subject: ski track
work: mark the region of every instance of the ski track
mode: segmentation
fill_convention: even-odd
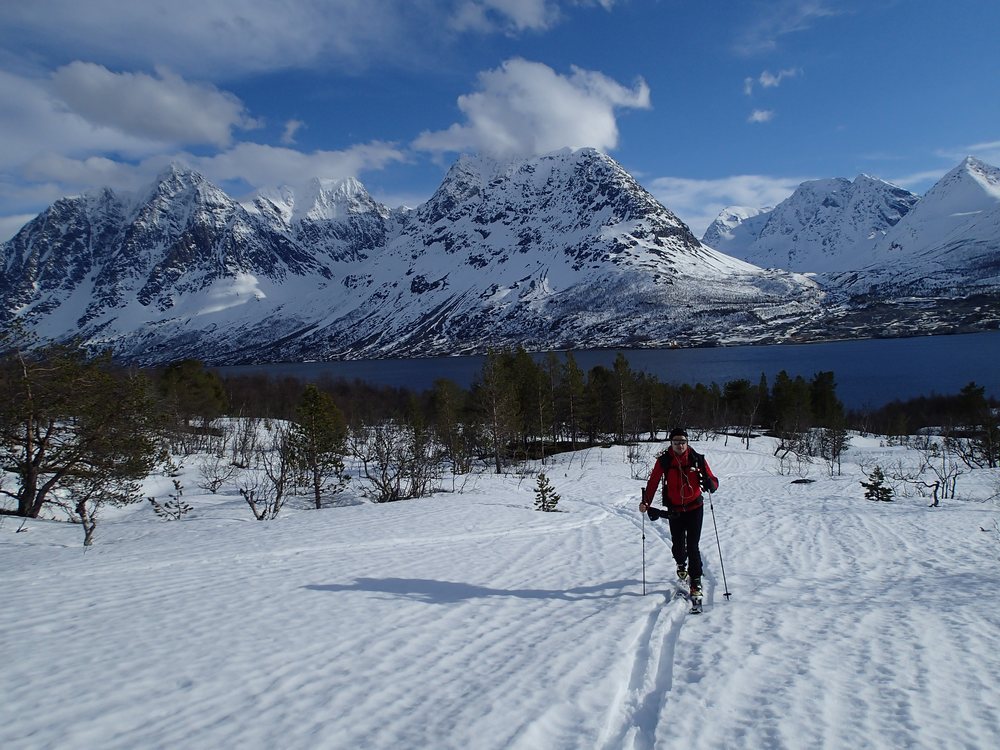
[[[874,505],[863,500],[855,477],[820,476],[810,485],[792,484],[766,452],[718,442],[699,445],[723,483],[713,502],[732,599],[727,602],[710,508],[701,541],[705,565],[705,614],[691,615],[676,590],[668,529],[637,514],[640,486],[620,449],[596,449],[553,459],[546,468],[569,513],[532,512],[533,481],[515,477],[484,478],[469,494],[379,506],[359,506],[291,515],[270,523],[247,522],[231,503],[207,506],[200,519],[152,526],[123,517],[100,528],[99,545],[84,555],[77,546],[79,530],[40,522],[25,536],[0,525],[5,576],[0,582],[0,650],[6,661],[0,680],[0,745],[6,748],[173,748],[183,746],[318,748],[469,748],[649,750],[653,748],[983,748],[1000,739],[996,706],[1000,699],[1000,613],[985,592],[995,591],[995,540],[970,531],[992,524],[992,508],[953,501],[932,515],[920,502]],[[646,596],[642,596],[641,535],[645,530]],[[35,713],[38,696],[46,696],[43,721]]]

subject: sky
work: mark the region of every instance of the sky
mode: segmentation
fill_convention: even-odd
[[[81,525],[0,515],[0,745],[6,750],[173,750],[177,748],[433,750],[717,750],[721,748],[777,748],[986,750],[1000,740],[1000,625],[996,470],[962,468],[956,496],[931,509],[929,498],[899,484],[893,502],[867,501],[861,481],[877,462],[894,475],[921,465],[919,450],[853,434],[838,475],[820,461],[808,465],[777,457],[777,439],[692,438],[720,481],[701,533],[705,613],[695,616],[679,592],[667,524],[638,515],[639,491],[663,442],[566,452],[498,474],[487,471],[442,480],[446,491],[424,499],[378,504],[365,501],[356,462],[348,460],[353,479],[334,507],[308,509],[308,498],[291,496],[275,520],[257,522],[236,488],[253,482],[248,472],[209,492],[198,468],[208,455],[175,456],[175,471],[145,479],[142,494],[167,503],[176,479],[191,510],[177,521],[160,520],[147,501],[101,512],[92,547],[84,551]],[[544,472],[560,498],[556,513],[535,512],[536,471]]]
[[[187,164],[240,200],[262,189],[303,183],[312,177],[357,177],[375,198],[389,206],[418,205],[430,197],[451,164],[464,152],[523,158],[567,147],[594,147],[613,157],[700,236],[723,207],[773,207],[805,180],[871,174],[921,194],[968,154],[1000,166],[1000,4],[994,0],[283,0],[35,0],[2,4],[0,14],[0,241],[58,198],[102,186],[131,191],[145,187],[171,160]]]

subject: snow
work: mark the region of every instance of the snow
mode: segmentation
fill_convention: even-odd
[[[727,600],[710,512],[701,543],[706,563],[706,613],[692,616],[675,590],[667,527],[642,520],[636,509],[644,472],[660,444],[643,444],[641,464],[632,466],[623,447],[597,448],[551,458],[543,468],[561,497],[559,514],[534,512],[534,477],[514,473],[456,478],[463,491],[381,506],[360,501],[354,481],[344,505],[318,511],[289,505],[274,522],[256,522],[233,488],[198,495],[196,462],[187,458],[179,478],[194,510],[180,521],[162,521],[144,503],[108,515],[97,528],[96,545],[84,553],[80,527],[37,519],[18,534],[19,519],[0,517],[0,654],[0,746],[7,748],[472,748],[988,748],[1000,742],[1000,616],[998,590],[997,472],[981,470],[959,478],[959,497],[931,510],[926,498],[906,497],[878,505],[863,498],[858,461],[905,459],[907,451],[855,436],[841,477],[813,464],[807,485],[779,473],[772,440],[759,437],[748,451],[734,440],[694,441],[723,483],[712,501],[731,599]],[[149,478],[144,492],[166,499],[170,478]]]
[[[704,235],[703,242],[717,249],[762,267],[781,268],[802,273],[853,271],[871,264],[873,250],[891,227],[906,218],[907,213],[918,200],[917,196],[879,179],[862,174],[851,181],[845,178],[820,179],[803,182],[792,195],[772,209],[754,209],[734,207],[723,210]]]

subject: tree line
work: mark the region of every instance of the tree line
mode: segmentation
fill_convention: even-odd
[[[308,497],[317,509],[347,486],[344,458],[354,458],[362,493],[378,503],[425,495],[440,488],[444,476],[461,477],[478,467],[498,472],[513,464],[587,446],[654,440],[675,425],[750,442],[756,433],[779,437],[776,453],[784,464],[806,456],[822,456],[833,469],[847,444],[848,430],[912,436],[927,426],[946,426],[968,446],[968,460],[993,467],[1000,463],[1000,439],[996,426],[997,402],[972,382],[956,396],[935,396],[888,404],[876,410],[847,411],[837,396],[834,372],[818,372],[809,379],[780,372],[770,383],[763,374],[757,382],[741,379],[721,384],[670,384],[632,368],[622,353],[610,367],[580,368],[572,353],[533,355],[520,348],[490,350],[474,383],[467,389],[443,378],[424,391],[374,386],[360,381],[324,379],[311,383],[259,374],[222,376],[195,360],[182,360],[161,368],[141,370],[117,366],[108,355],[90,356],[74,346],[26,347],[17,336],[6,344],[0,364],[0,448],[2,513],[36,518],[46,505],[59,506],[85,527],[85,543],[90,544],[99,507],[140,501],[140,482],[158,466],[169,468],[171,456],[201,455],[202,486],[214,492],[225,482],[233,482],[257,519],[273,518],[291,494]],[[161,516],[183,513],[180,487],[169,502],[148,498]]]

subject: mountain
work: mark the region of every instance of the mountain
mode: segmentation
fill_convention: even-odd
[[[861,175],[852,182],[842,178],[806,182],[772,211],[737,208],[724,211],[703,238],[718,249],[763,266],[776,265],[809,274],[825,292],[825,315],[797,329],[801,338],[901,336],[979,330],[1000,327],[1000,170],[969,156],[920,198],[882,181]]]
[[[58,340],[77,335],[93,347],[107,347],[124,359],[148,364],[193,355],[211,363],[428,355],[484,351],[489,345],[516,344],[538,349],[786,340],[822,314],[822,292],[813,281],[787,271],[761,269],[708,248],[611,158],[592,149],[564,150],[526,161],[500,162],[480,157],[459,159],[428,203],[413,211],[392,211],[374,201],[357,180],[314,181],[302,189],[280,188],[241,205],[196,173],[173,165],[145,192],[130,197],[105,190],[56,202],[1,248],[0,291],[5,317],[23,317],[45,339]]]
[[[773,207],[758,208],[737,206],[731,206],[724,209],[708,228],[701,239],[703,243],[735,257],[746,257],[747,249],[758,236],[769,218]]]
[[[783,268],[799,272],[830,272],[854,270],[870,263],[873,250],[887,233],[918,203],[918,196],[881,180],[861,174],[852,181],[842,178],[808,181],[801,184],[792,195],[772,209],[753,209],[734,207],[723,211],[703,237],[703,243],[759,266]]]
[[[992,293],[1000,288],[1000,169],[968,156],[933,186],[908,214],[880,239],[873,249],[870,262],[850,273],[831,275],[829,283],[852,295],[864,294],[933,296],[944,295],[965,297],[982,293]]]

